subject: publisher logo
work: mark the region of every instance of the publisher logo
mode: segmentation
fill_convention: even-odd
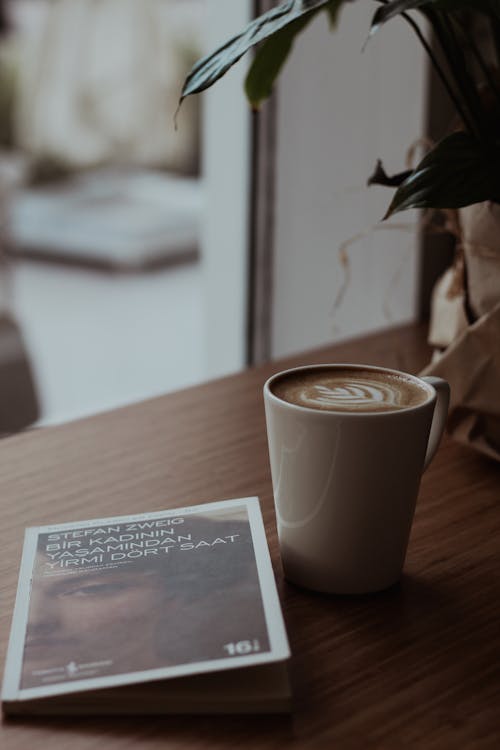
[[[74,661],[69,662],[65,667],[65,671],[68,678],[73,679],[80,679],[96,675],[102,670],[109,668],[113,663],[112,659],[87,663],[77,663]]]
[[[79,667],[76,663],[76,662],[73,661],[66,665],[65,669],[68,676],[73,678],[77,675],[79,671]]]

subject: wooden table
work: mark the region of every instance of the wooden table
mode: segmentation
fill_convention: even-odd
[[[262,383],[271,372],[291,364],[327,361],[372,362],[417,372],[428,357],[423,328],[410,326],[332,347],[74,423],[17,436],[0,442],[1,575],[0,648],[3,661],[14,599],[24,526],[156,510],[213,500],[257,494],[261,498],[271,550],[293,653],[294,711],[292,717],[272,717],[22,720],[3,723],[0,738],[1,750],[26,750],[32,747],[60,750],[122,750],[126,748],[317,748],[422,748],[429,749],[500,748],[500,466],[446,440],[423,480],[402,584],[381,594],[364,597],[330,597],[302,591],[283,581],[276,538],[261,393]]]

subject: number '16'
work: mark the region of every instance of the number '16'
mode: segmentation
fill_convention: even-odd
[[[259,640],[256,639],[252,640],[245,640],[239,641],[235,643],[229,643],[224,645],[223,647],[227,652],[229,656],[243,655],[258,651],[260,650],[260,645]]]

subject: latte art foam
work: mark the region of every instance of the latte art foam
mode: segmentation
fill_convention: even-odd
[[[359,379],[353,381],[343,380],[341,385],[331,387],[324,385],[314,385],[304,388],[300,395],[302,401],[313,406],[323,406],[330,408],[361,406],[367,408],[370,404],[379,405],[398,406],[398,399],[399,393],[397,389],[388,384],[379,384],[375,385],[369,381]]]
[[[321,410],[342,411],[390,411],[417,405],[429,399],[429,393],[427,389],[408,377],[388,372],[367,369],[351,370],[332,367],[298,371],[286,375],[276,381],[272,388],[273,393],[280,398],[293,404]]]

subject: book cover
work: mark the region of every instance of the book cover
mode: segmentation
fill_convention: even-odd
[[[3,685],[2,704],[7,713],[14,704],[73,694],[174,678],[239,669],[285,661],[290,654],[257,498],[245,498],[167,511],[27,529]]]

